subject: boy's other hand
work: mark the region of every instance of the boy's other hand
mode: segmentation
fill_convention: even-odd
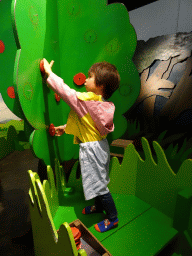
[[[54,63],[53,59],[50,63],[49,65],[49,62],[44,58],[43,60],[45,73],[49,76],[52,72],[52,67]]]
[[[60,136],[64,134],[65,132],[66,124],[63,126],[61,126],[55,127],[55,136]]]

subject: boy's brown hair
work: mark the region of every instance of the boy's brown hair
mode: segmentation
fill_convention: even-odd
[[[104,99],[109,99],[115,91],[119,88],[120,80],[120,76],[118,72],[116,67],[112,64],[109,63],[105,61],[103,62],[101,62],[93,64],[89,70],[89,76],[92,72],[95,76],[96,87],[97,85],[98,87],[103,85],[103,95]]]

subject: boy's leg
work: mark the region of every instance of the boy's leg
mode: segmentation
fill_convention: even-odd
[[[95,225],[95,229],[100,232],[104,232],[109,230],[118,225],[118,220],[117,215],[118,215],[116,207],[113,199],[110,192],[107,193],[107,194],[100,196],[99,197],[100,200],[102,204],[103,208],[106,212],[107,216],[108,219],[106,219],[99,223]]]
[[[103,210],[104,210],[100,199],[98,195],[96,198],[95,196],[95,206],[98,211],[103,212]]]
[[[100,199],[103,209],[104,209],[109,220],[114,221],[117,217],[118,214],[117,211],[114,201],[110,192],[107,192],[109,193],[99,196],[99,200]]]
[[[95,197],[95,201],[94,205],[85,207],[82,212],[84,214],[98,213],[102,213],[103,212],[103,208],[99,197],[97,197],[99,196]]]

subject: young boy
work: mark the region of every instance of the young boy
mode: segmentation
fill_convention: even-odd
[[[105,232],[118,225],[117,211],[112,197],[107,186],[110,180],[109,177],[109,172],[110,152],[108,143],[106,138],[108,133],[114,130],[113,118],[115,109],[114,103],[105,100],[110,98],[114,91],[118,89],[120,81],[120,76],[115,66],[106,62],[97,63],[91,66],[88,77],[84,84],[87,91],[83,93],[77,92],[65,84],[63,80],[52,72],[53,61],[49,64],[45,58],[44,60],[44,71],[48,76],[47,81],[49,89],[50,88],[60,96],[71,108],[71,110],[66,125],[57,127],[55,126],[56,136],[61,136],[65,131],[65,133],[74,135],[74,143],[80,145],[79,157],[81,169],[83,187],[85,199],[88,200],[95,198],[95,204],[92,206],[88,206],[83,209],[82,213],[85,214],[97,213],[105,211],[108,218],[95,225],[95,229],[100,232]]]

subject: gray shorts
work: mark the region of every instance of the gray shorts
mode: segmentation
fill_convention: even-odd
[[[78,144],[80,145],[79,157],[81,168],[82,180],[85,199],[85,200],[89,200],[96,197],[96,196],[101,195],[108,194],[109,190],[107,186],[110,180],[109,176],[110,151],[107,139],[103,139],[105,140],[82,143]]]

